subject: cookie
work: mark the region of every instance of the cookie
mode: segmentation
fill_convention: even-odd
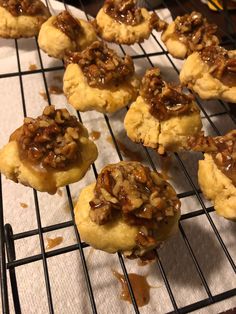
[[[145,146],[158,150],[159,153],[163,153],[166,151],[178,151],[184,149],[187,143],[188,137],[192,135],[197,134],[201,131],[202,125],[199,110],[192,96],[183,93],[180,87],[176,86],[172,86],[161,79],[159,68],[154,68],[147,71],[142,81],[140,91],[140,95],[134,103],[130,107],[124,119],[124,124],[128,137],[135,142],[141,142]]]
[[[95,42],[81,53],[72,53],[65,58],[65,63],[67,64],[63,80],[63,89],[69,103],[76,109],[80,111],[84,111],[95,110],[104,113],[112,113],[124,107],[137,97],[139,84],[139,80],[135,75],[133,61],[128,55],[123,58],[119,57],[112,49],[110,49],[102,42]]]
[[[81,191],[79,198],[74,210],[75,214],[75,219],[78,230],[82,239],[93,247],[110,253],[121,252],[130,257],[144,257],[152,250],[171,235],[177,226],[180,215],[180,203],[173,188],[157,173],[144,166],[138,162],[121,162],[106,166],[99,175],[96,182],[88,186]]]
[[[99,11],[94,22],[98,35],[105,40],[110,42],[114,42],[118,44],[125,44],[129,45],[142,42],[149,37],[156,23],[156,14],[151,14],[144,8],[137,8],[135,0],[116,1],[112,0],[106,0],[103,7]]]
[[[57,58],[62,59],[68,51],[80,51],[84,49],[97,39],[96,34],[91,24],[81,19],[77,19],[72,16],[68,11],[64,11],[55,16],[50,17],[42,26],[39,33],[38,40],[39,47],[50,56]]]
[[[232,220],[236,220],[236,129],[223,136],[211,137],[210,136],[206,137],[203,135],[199,137],[189,139],[189,146],[191,150],[204,152],[204,160],[199,161],[198,179],[199,185],[205,197],[211,200],[214,205],[216,211],[219,215]]]
[[[0,0],[0,37],[7,38],[13,38],[30,37],[37,36],[39,32],[41,25],[50,17],[50,13],[48,9],[41,1],[37,0],[22,0],[24,1],[16,0]]]
[[[206,18],[203,17],[201,13],[193,11],[191,14],[186,14],[183,16],[179,16],[171,23],[168,26],[164,31],[161,36],[161,38],[170,54],[176,58],[183,59],[190,55],[193,52],[202,50],[205,47],[211,46],[215,46],[219,44],[219,40],[216,34],[217,30],[217,26],[215,24],[211,24],[207,22]]]
[[[0,171],[9,179],[18,182],[42,192],[47,192],[51,194],[56,193],[57,188],[80,180],[85,174],[92,163],[97,157],[97,149],[95,144],[89,140],[87,130],[82,124],[78,122],[75,116],[71,116],[66,109],[55,109],[54,106],[46,106],[42,115],[35,119],[31,118],[25,118],[23,126],[17,129],[11,136],[9,142],[0,151]]]
[[[236,58],[236,50],[228,51],[221,47],[207,47],[200,52],[196,52],[189,56],[184,64],[179,76],[181,83],[195,92],[203,99],[219,99],[235,103],[236,101],[236,72],[235,68]]]

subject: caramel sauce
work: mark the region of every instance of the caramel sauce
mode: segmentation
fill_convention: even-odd
[[[38,69],[36,64],[30,64],[29,66],[29,70],[32,71],[34,71]]]
[[[28,208],[28,204],[21,202],[20,201],[20,206],[23,208]]]
[[[93,130],[92,132],[91,130],[90,136],[93,141],[94,139],[94,141],[99,139],[101,135],[101,132]]]
[[[63,94],[63,92],[62,88],[54,85],[51,85],[49,88],[49,93],[52,94]]]
[[[59,236],[60,237],[50,238],[46,238],[47,242],[46,250],[47,249],[51,249],[55,247],[56,246],[57,246],[63,242],[63,237]]]
[[[48,100],[47,95],[45,92],[39,92],[40,96],[42,96],[45,101],[47,101]]]
[[[118,146],[118,147],[124,155],[126,157],[130,159],[130,160],[137,161],[143,161],[142,155],[140,153],[136,152],[130,150],[127,146],[117,139],[116,138],[116,142]],[[108,136],[106,139],[110,144],[114,146],[113,140],[111,136]]]
[[[133,273],[128,274],[128,275],[132,288],[138,308],[144,306],[148,304],[150,299],[150,290],[151,286],[149,285],[147,281],[146,276],[143,276]],[[131,297],[129,292],[127,283],[125,279],[124,275],[121,274],[114,270],[112,270],[113,275],[117,278],[120,283],[121,283],[122,291],[120,296],[122,300],[132,303]]]

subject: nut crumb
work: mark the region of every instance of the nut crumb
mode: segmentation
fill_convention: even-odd
[[[29,70],[32,71],[34,71],[38,69],[37,65],[35,64],[30,64],[29,66]]]

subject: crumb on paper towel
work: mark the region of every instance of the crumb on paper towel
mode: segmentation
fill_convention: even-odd
[[[46,92],[41,92],[43,91],[39,92],[40,96],[42,96],[44,100],[48,101],[46,100],[48,99],[47,96]]]
[[[60,87],[55,85],[51,85],[49,88],[49,93],[51,94],[60,95],[58,94],[63,94],[63,89]]]
[[[91,139],[94,141],[99,139],[101,135],[101,132],[94,130],[92,130],[90,134]]]
[[[29,66],[29,70],[32,71],[38,70],[38,68],[36,64],[30,64]]]

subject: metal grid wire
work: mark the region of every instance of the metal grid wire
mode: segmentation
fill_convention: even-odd
[[[40,211],[37,193],[34,189],[33,193],[36,213],[37,225],[36,229],[14,234],[10,224],[4,224],[3,215],[2,186],[0,183],[0,191],[1,195],[0,208],[1,272],[2,304],[3,313],[9,313],[9,287],[7,287],[7,269],[9,274],[14,306],[16,313],[21,313],[21,303],[18,292],[16,275],[15,271],[16,267],[39,261],[43,263],[44,276],[47,294],[48,308],[50,313],[54,313],[53,300],[50,283],[48,265],[47,260],[51,257],[78,250],[80,254],[81,262],[93,313],[97,313],[97,309],[92,287],[83,249],[88,246],[86,243],[82,242],[76,228],[73,211],[73,204],[69,187],[67,185],[66,189],[71,216],[71,220],[65,222],[52,225],[46,227],[42,227]],[[163,264],[156,250],[156,264],[161,274],[174,310],[168,313],[187,313],[205,307],[209,305],[232,297],[236,295],[236,288],[217,294],[212,293],[193,249],[182,224],[183,220],[188,220],[198,216],[205,216],[227,259],[234,272],[236,272],[235,264],[210,214],[215,209],[212,207],[206,207],[200,191],[197,187],[188,170],[183,159],[175,152],[174,157],[182,170],[192,190],[178,194],[179,199],[183,199],[189,196],[195,196],[199,202],[200,210],[196,210],[182,215],[179,224],[179,229],[185,244],[185,248],[190,256],[205,290],[207,297],[189,305],[179,308],[167,276]],[[27,115],[25,101],[25,95],[22,77],[33,73],[41,73],[42,75],[48,101],[51,105],[50,95],[45,73],[53,71],[62,70],[63,66],[44,68],[41,54],[35,37],[41,69],[38,70],[28,71],[22,71],[17,40],[15,42],[18,72],[1,74],[0,78],[18,77],[20,86],[23,112],[25,117]],[[63,229],[69,227],[73,227],[76,235],[77,244],[72,245],[46,252],[43,238],[43,234],[52,231]],[[16,260],[15,247],[14,241],[37,235],[39,235],[41,253]],[[175,63],[164,48],[162,43],[157,40],[156,36],[153,33],[152,36],[161,51],[154,53],[147,53],[141,43],[139,46],[143,54],[132,56],[133,59],[144,58],[153,66],[151,59],[153,56],[162,55],[167,57],[171,66],[178,73]],[[117,256],[126,279],[134,310],[135,313],[140,313],[131,286],[123,257],[119,252]],[[113,141],[116,152],[121,161],[123,158],[114,131],[107,115],[103,115]],[[201,101],[198,102],[199,107],[216,134],[221,134],[213,120],[216,115],[209,115],[202,105]],[[224,29],[223,41],[223,45],[231,45],[231,47],[236,47],[235,39],[228,33]],[[228,106],[224,102],[218,101],[223,110],[220,114],[227,114],[236,124],[236,119],[231,113]],[[140,146],[140,150],[144,148],[147,160],[153,170],[156,170],[155,164],[152,158],[149,150]],[[228,11],[223,11],[228,26],[232,25],[232,21],[229,18]],[[176,4],[182,9],[183,14],[186,13],[186,8],[182,5],[180,1],[176,0]],[[190,1],[192,6],[192,10],[198,10],[197,1]],[[85,13],[89,20],[83,1],[79,1],[80,7]],[[94,176],[97,177],[97,171],[94,164],[92,165]],[[164,7],[168,8],[168,1],[163,1]],[[83,123],[82,119],[78,111],[78,118]],[[120,46],[121,50],[125,53],[124,47]]]

